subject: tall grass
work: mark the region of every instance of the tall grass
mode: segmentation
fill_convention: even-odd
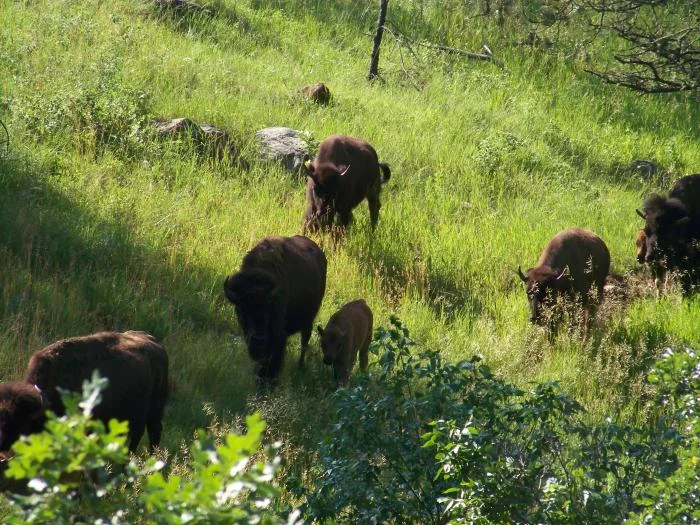
[[[666,189],[674,178],[700,167],[698,104],[686,97],[643,97],[602,84],[585,74],[574,57],[513,46],[495,22],[462,17],[459,3],[398,0],[389,8],[392,27],[415,38],[477,50],[487,42],[505,65],[473,62],[417,46],[413,55],[387,36],[381,54],[382,82],[366,83],[374,2],[343,2],[230,0],[211,3],[214,15],[159,13],[150,3],[85,1],[5,3],[0,8],[0,117],[8,123],[13,141],[12,155],[0,162],[0,260],[5,271],[0,283],[0,377],[18,378],[31,352],[59,338],[106,329],[145,329],[162,339],[171,357],[174,392],[166,420],[165,446],[172,450],[208,418],[201,409],[206,402],[221,420],[256,407],[263,410],[279,433],[310,450],[323,428],[323,402],[333,383],[316,353],[303,373],[288,359],[279,388],[263,399],[255,394],[251,365],[231,308],[221,293],[222,278],[237,268],[244,253],[265,236],[299,233],[304,205],[303,181],[256,159],[253,131],[274,124],[309,130],[317,141],[334,132],[366,137],[392,167],[392,180],[383,188],[380,224],[372,235],[365,205],[356,209],[354,226],[339,245],[318,237],[329,259],[328,288],[318,320],[323,323],[344,302],[364,296],[380,324],[395,311],[417,338],[454,358],[480,353],[503,377],[521,384],[544,378],[558,379],[597,417],[622,410],[632,418],[634,402],[645,395],[638,385],[645,366],[665,345],[700,344],[700,301],[669,292],[660,299],[635,266],[633,238],[640,225],[634,210],[649,191]],[[514,268],[533,266],[543,246],[560,228],[583,226],[598,232],[611,249],[614,271],[636,282],[626,299],[610,299],[590,337],[564,333],[552,344],[527,321],[526,300]],[[155,140],[149,129],[151,118],[181,116],[216,125],[230,131],[250,166],[214,162]],[[306,104],[296,91],[315,80],[328,83],[335,99],[327,109]],[[668,173],[646,181],[625,168],[634,158],[654,158]],[[299,352],[296,336],[288,344],[288,356]]]

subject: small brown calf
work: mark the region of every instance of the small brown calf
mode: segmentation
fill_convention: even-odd
[[[366,370],[368,363],[368,349],[372,338],[373,320],[372,312],[364,300],[360,299],[344,304],[337,312],[332,315],[324,329],[320,326],[316,327],[320,336],[324,364],[333,366],[335,378],[339,387],[346,384],[356,360],[359,351],[361,369]]]

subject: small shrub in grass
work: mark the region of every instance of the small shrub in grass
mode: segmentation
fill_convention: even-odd
[[[657,363],[647,378],[656,388],[654,416],[648,423],[638,426],[619,424],[608,418],[601,423],[589,424],[576,415],[581,408],[552,384],[539,384],[532,393],[520,396],[501,406],[487,418],[473,418],[436,422],[426,437],[426,446],[435,447],[439,467],[437,477],[450,484],[441,498],[452,523],[492,523],[515,522],[572,523],[697,523],[700,518],[700,422],[697,409],[700,398],[700,361],[693,351],[669,352]]]
[[[700,362],[692,351],[670,354],[656,364],[648,379],[657,386],[657,397],[650,422],[639,426],[617,424],[610,419],[596,423],[586,422],[581,405],[552,382],[542,382],[527,393],[497,378],[476,358],[456,363],[445,361],[436,350],[418,349],[404,326],[394,317],[390,329],[378,328],[372,348],[378,357],[377,369],[369,376],[359,376],[353,387],[335,392],[336,409],[328,436],[319,446],[319,464],[313,468],[307,486],[292,482],[293,490],[304,497],[303,511],[310,520],[367,523],[619,523],[639,516],[639,521],[689,523],[698,516],[698,403]]]
[[[77,394],[63,394],[68,415],[59,418],[49,413],[46,431],[23,438],[13,446],[14,458],[9,462],[6,477],[27,481],[27,494],[12,494],[0,510],[0,520],[8,525],[57,523],[130,524],[136,523],[175,524],[294,523],[296,514],[285,521],[271,509],[278,492],[272,480],[280,461],[275,446],[263,450],[264,459],[256,460],[251,456],[260,456],[260,443],[265,424],[256,413],[246,419],[248,430],[246,434],[225,436],[221,445],[215,445],[214,438],[201,432],[191,447],[186,466],[187,477],[163,474],[164,462],[150,457],[143,466],[129,456],[126,444],[128,424],[112,420],[106,429],[101,422],[90,419],[91,410],[100,402],[100,393],[107,381],[95,375],[91,381],[84,384],[82,399]]]
[[[96,79],[88,83],[84,82],[58,87],[49,97],[44,93],[33,93],[17,99],[13,105],[13,111],[23,124],[27,133],[38,139],[47,139],[58,133],[66,132],[71,135],[73,144],[80,152],[97,153],[108,147],[118,155],[136,158],[144,153],[147,139],[152,133],[149,117],[150,98],[145,92],[125,86],[113,77],[114,73],[98,70]]]
[[[450,483],[434,476],[435,467],[434,452],[422,446],[421,436],[429,429],[428,423],[436,418],[450,417],[469,418],[475,414],[490,413],[500,402],[518,393],[515,388],[494,378],[488,368],[480,363],[478,358],[453,364],[442,357],[439,352],[428,349],[416,350],[408,331],[398,319],[392,317],[390,329],[378,328],[370,351],[378,355],[378,370],[369,377],[359,376],[354,387],[338,390],[335,394],[337,405],[329,436],[320,446],[320,463],[312,475],[312,486],[298,489],[306,498],[305,511],[309,517],[323,521],[331,518],[349,522],[366,523],[401,522],[444,523],[446,508],[437,500]]]

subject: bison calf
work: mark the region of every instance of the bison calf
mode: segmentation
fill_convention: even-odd
[[[368,349],[372,338],[373,318],[372,312],[363,299],[347,303],[331,316],[325,328],[317,327],[321,340],[324,364],[333,366],[334,376],[339,385],[346,385],[359,352],[361,370],[366,370],[368,362]]]
[[[518,266],[518,273],[522,281],[526,283],[526,290],[530,307],[530,320],[541,325],[544,309],[552,309],[560,298],[578,301],[584,308],[584,327],[588,328],[589,318],[594,312],[595,307],[602,299],[605,282],[610,266],[610,254],[604,242],[592,232],[581,228],[571,228],[560,232],[548,243],[541,255],[536,267],[528,269],[524,275]],[[557,324],[550,318],[550,327],[553,331]]]
[[[256,363],[256,372],[259,378],[266,381],[275,380],[281,369],[287,337],[301,331],[301,354],[298,365],[303,366],[308,343],[312,332],[314,319],[320,307],[325,290],[327,262],[322,250],[311,240],[302,236],[288,237],[267,237],[244,256],[240,271],[227,278],[224,283],[225,295],[235,307],[236,315],[246,340],[250,356]]]
[[[87,336],[64,339],[34,353],[31,358],[23,382],[0,383],[0,451],[7,451],[19,436],[40,431],[44,426],[46,409],[63,416],[65,411],[58,389],[81,391],[83,382],[96,370],[109,381],[101,402],[94,410],[93,417],[107,423],[111,418],[129,422],[129,450],[135,451],[144,432],[147,428],[151,449],[160,443],[162,429],[162,419],[168,390],[168,358],[162,346],[151,336],[143,332],[129,331],[124,333],[102,332]]]
[[[387,164],[380,163],[376,152],[370,144],[363,140],[346,136],[334,135],[321,142],[315,161],[307,164],[307,207],[304,217],[304,231],[314,231],[332,226],[337,214],[341,227],[348,227],[352,218],[352,211],[362,200],[367,199],[369,208],[371,227],[375,228],[379,217],[381,185],[389,180],[391,173]]]

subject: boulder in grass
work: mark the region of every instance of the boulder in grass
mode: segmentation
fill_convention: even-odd
[[[331,94],[327,86],[322,83],[316,83],[316,84],[305,86],[301,91],[306,100],[312,103],[322,105],[326,105],[330,102]]]
[[[275,161],[281,163],[286,169],[295,173],[301,172],[304,166],[305,161],[309,160],[312,155],[312,151],[305,133],[290,128],[282,127],[263,128],[255,133],[255,138],[259,148],[261,158],[265,160]]]
[[[168,11],[182,15],[192,13],[200,13],[211,17],[213,14],[212,10],[197,3],[186,0],[155,0],[156,8],[161,11]]]
[[[237,151],[233,142],[226,131],[207,124],[200,125],[188,118],[177,118],[170,120],[159,120],[154,123],[156,134],[163,139],[185,142],[190,141],[201,155],[207,155],[218,160],[228,159],[233,160],[237,158]]]
[[[182,140],[190,140],[196,144],[202,144],[204,135],[200,126],[195,122],[186,118],[177,118],[170,120],[159,120],[155,122],[155,129],[158,137]]]
[[[633,160],[628,166],[628,170],[632,173],[636,174],[640,176],[645,180],[651,180],[659,171],[659,166],[654,162],[650,160],[645,160],[642,159],[638,160]]]

